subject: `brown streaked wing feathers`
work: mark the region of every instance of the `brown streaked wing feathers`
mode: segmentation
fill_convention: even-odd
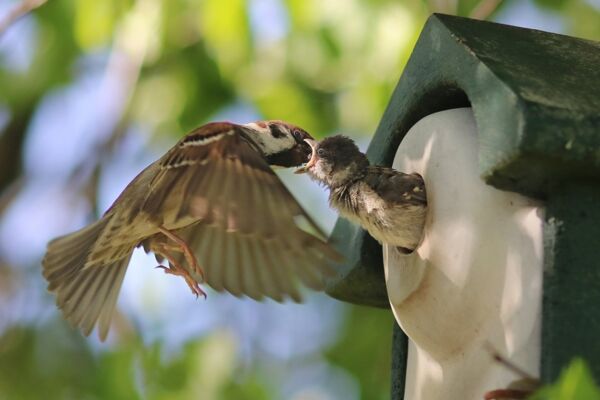
[[[420,205],[427,204],[425,185],[422,177],[417,173],[408,174],[389,168],[377,166],[369,166],[366,181],[368,185],[389,200],[402,204],[409,204]]]
[[[200,264],[205,270],[207,283],[217,291],[226,290],[238,296],[245,295],[257,299],[267,296],[281,302],[286,296],[300,302],[301,297],[297,287],[298,281],[314,289],[322,289],[322,276],[334,273],[330,263],[342,257],[322,240],[302,230],[296,225],[295,217],[303,217],[317,234],[324,235],[316,224],[297,202],[263,158],[236,131],[204,146],[187,146],[185,156],[166,155],[162,162],[163,168],[155,180],[143,210],[159,211],[176,203],[171,197],[180,197],[178,217],[197,221],[175,231],[193,250]],[[143,245],[149,251],[153,242],[165,241],[164,235],[154,235]],[[170,160],[188,160],[187,164],[176,168],[168,167]],[[177,183],[170,182],[173,177]],[[176,225],[178,221],[169,221]]]
[[[42,262],[44,276],[48,281],[48,290],[56,294],[56,304],[62,311],[66,320],[75,326],[80,328],[88,336],[97,322],[99,326],[99,334],[102,341],[106,338],[110,324],[110,319],[114,311],[116,302],[133,248],[129,245],[117,246],[105,249],[109,256],[95,264],[90,264],[98,238],[109,224],[114,215],[105,215],[103,218],[74,233],[54,239],[49,243],[47,252]]]
[[[186,190],[191,187],[205,187],[202,183],[209,175],[211,164],[219,157],[219,144],[228,137],[228,133],[234,131],[236,125],[228,123],[211,123],[203,126],[193,131],[180,140],[176,145],[159,160],[159,170],[149,185],[149,190],[142,205],[141,210],[152,215],[161,215],[171,207],[185,205],[178,215],[185,211],[185,208],[191,204],[190,198],[195,192]],[[201,140],[206,140],[208,144],[200,145]]]

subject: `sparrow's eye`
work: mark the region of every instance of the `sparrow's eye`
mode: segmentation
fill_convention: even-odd
[[[318,148],[316,152],[319,157],[322,157],[326,156],[327,153],[325,149],[321,148]]]
[[[293,129],[292,132],[292,134],[294,138],[297,142],[301,142],[304,140],[304,136],[301,131],[297,129]]]

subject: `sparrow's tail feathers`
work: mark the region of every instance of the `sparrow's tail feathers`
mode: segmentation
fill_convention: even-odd
[[[49,243],[47,252],[42,262],[44,276],[48,282],[48,290],[56,295],[56,303],[62,311],[64,316],[73,326],[81,328],[85,335],[89,335],[98,322],[100,339],[104,340],[107,336],[116,302],[133,249],[131,246],[109,248],[93,262],[88,259],[97,240],[110,220],[110,216],[106,216],[98,221],[74,233],[55,239]]]

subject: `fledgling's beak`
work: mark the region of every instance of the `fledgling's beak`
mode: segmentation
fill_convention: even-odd
[[[318,160],[316,153],[316,148],[318,143],[315,140],[311,139],[304,139],[305,142],[311,147],[312,151],[312,152],[311,156],[309,160],[304,166],[300,167],[293,172],[296,174],[300,174],[308,172],[309,169],[315,165]]]

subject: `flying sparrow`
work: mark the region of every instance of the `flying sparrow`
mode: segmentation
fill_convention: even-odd
[[[68,321],[88,335],[98,323],[101,341],[106,338],[118,295],[133,250],[140,245],[148,252],[153,252],[159,263],[166,260],[165,272],[183,277],[196,296],[205,294],[198,284],[204,282],[218,291],[226,290],[237,296],[245,295],[255,299],[266,297],[281,301],[288,296],[297,301],[301,298],[297,285],[298,281],[314,289],[322,288],[322,275],[333,273],[330,261],[339,259],[339,255],[323,240],[301,229],[297,223],[302,218],[317,236],[325,237],[319,228],[300,206],[269,166],[298,166],[308,159],[311,149],[304,140],[312,138],[305,130],[281,121],[262,121],[241,125],[225,122],[210,123],[194,130],[184,137],[162,157],[138,174],[99,220],[78,231],[52,240],[42,261],[44,277],[48,280],[48,289],[56,295],[56,302]]]
[[[415,249],[420,241],[424,225],[427,206],[425,186],[423,179],[418,173],[406,174],[390,168],[370,165],[367,158],[350,138],[339,135],[326,138],[318,143],[311,139],[305,139],[312,149],[311,158],[306,165],[296,170],[296,173],[308,173],[310,177],[326,186],[330,191],[329,200],[330,206],[338,211],[340,215],[361,226],[369,232],[371,236],[380,242],[395,246],[403,253],[408,253]]]

